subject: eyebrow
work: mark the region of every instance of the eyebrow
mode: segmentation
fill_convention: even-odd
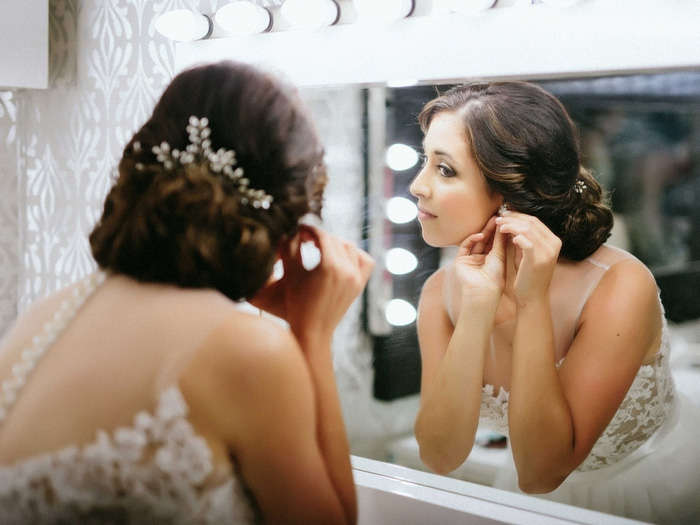
[[[444,151],[440,150],[436,150],[432,153],[439,156],[443,156],[449,158],[452,162],[456,162],[456,160],[448,153]],[[425,153],[426,148],[424,143],[422,143],[422,148]]]

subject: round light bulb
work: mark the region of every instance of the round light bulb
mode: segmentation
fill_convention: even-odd
[[[337,3],[333,0],[285,0],[281,7],[281,14],[290,24],[295,29],[315,29],[335,24],[338,20],[340,16],[340,9]]]
[[[416,256],[408,250],[401,248],[392,248],[385,254],[385,264],[388,271],[394,275],[404,275],[409,273],[416,269],[418,265],[418,260]]]
[[[417,317],[417,312],[414,306],[402,299],[392,299],[387,304],[385,310],[385,317],[389,324],[393,326],[405,326],[415,321]]]
[[[418,209],[414,202],[404,197],[391,197],[386,203],[386,217],[392,222],[396,224],[403,224],[412,221],[417,217]]]
[[[386,163],[388,167],[395,171],[404,171],[416,165],[419,159],[418,155],[414,148],[404,144],[396,143],[388,147],[385,156]]]
[[[228,33],[232,35],[248,35],[262,33],[268,31],[272,25],[272,16],[269,10],[247,1],[235,1],[220,8],[215,15],[215,22]]]
[[[211,34],[213,26],[211,19],[205,15],[186,9],[180,9],[167,12],[162,15],[156,20],[155,27],[157,31],[169,39],[182,42],[189,42],[203,39],[209,37]]]

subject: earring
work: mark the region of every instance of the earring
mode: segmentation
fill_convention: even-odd
[[[503,215],[508,209],[507,205],[508,204],[504,203],[499,207],[498,213],[499,215]]]

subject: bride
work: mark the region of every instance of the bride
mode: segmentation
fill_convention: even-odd
[[[89,238],[99,271],[30,307],[4,339],[0,355],[0,523],[303,523],[353,523],[356,519],[356,501],[348,448],[334,377],[330,347],[334,329],[365,284],[374,263],[364,251],[321,230],[300,224],[305,213],[320,214],[323,188],[326,181],[322,145],[294,89],[247,65],[225,62],[188,69],[172,80],[150,118],[125,146],[117,180],[106,198],[103,214]],[[312,241],[322,253],[320,263],[308,272],[301,263],[300,245]],[[287,322],[244,312],[235,303],[245,299]],[[271,279],[273,265],[281,259],[285,274],[278,280]]]
[[[560,101],[532,83],[504,82],[457,86],[427,104],[419,117],[424,132],[425,164],[409,188],[418,201],[423,238],[432,246],[459,246],[454,262],[431,276],[423,288],[419,309],[418,328],[422,359],[421,401],[415,429],[423,463],[441,474],[455,470],[470,454],[478,424],[509,435],[513,464],[497,476],[496,486],[600,511],[658,523],[700,523],[700,413],[676,390],[670,373],[668,331],[653,274],[631,254],[604,244],[612,229],[612,213],[604,203],[601,186],[580,163],[577,133]]]

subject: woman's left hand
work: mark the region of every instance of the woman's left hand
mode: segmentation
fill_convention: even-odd
[[[562,243],[560,239],[545,225],[537,217],[514,211],[507,211],[495,220],[500,233],[506,234],[508,239],[507,255],[509,266],[515,267],[516,275],[514,285],[515,298],[520,302],[525,302],[531,299],[544,299],[547,295],[553,272],[557,262]]]

